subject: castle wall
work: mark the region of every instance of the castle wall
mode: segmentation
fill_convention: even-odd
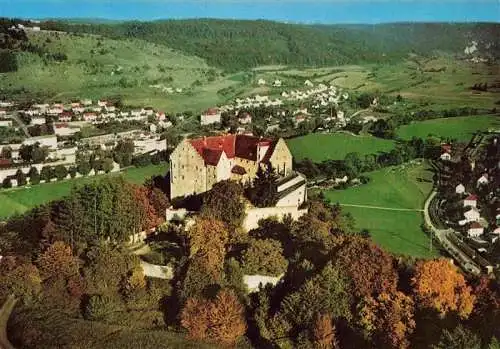
[[[292,155],[289,149],[284,140],[280,138],[277,143],[275,147],[274,151],[270,159],[271,164],[276,171],[278,173],[282,175],[286,175],[292,172]]]
[[[299,210],[296,204],[295,206],[279,207],[253,208],[247,209],[245,218],[243,222],[242,227],[247,231],[258,228],[258,223],[261,219],[265,219],[269,218],[274,217],[278,218],[278,220],[282,220],[285,216],[290,215],[295,221],[309,211],[306,209]]]
[[[174,151],[170,157],[170,176],[171,198],[186,196],[192,194],[205,192],[207,189],[207,173],[203,159],[188,141],[183,141]]]

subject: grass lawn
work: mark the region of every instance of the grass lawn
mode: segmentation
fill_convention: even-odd
[[[500,115],[485,115],[483,116],[455,117],[453,118],[444,118],[415,122],[411,124],[401,126],[397,131],[397,135],[404,139],[411,139],[413,136],[421,138],[425,138],[430,135],[446,138],[454,138],[460,141],[468,141],[474,132],[479,130],[486,131],[491,128],[500,129]]]
[[[0,218],[6,218],[17,213],[22,213],[32,208],[50,201],[61,198],[69,194],[73,186],[90,182],[103,177],[103,175],[96,177],[87,177],[43,184],[38,185],[27,188],[22,188],[5,191],[0,191],[0,200],[2,203],[0,206]],[[142,184],[146,178],[156,175],[165,175],[168,166],[164,163],[159,165],[152,165],[140,168],[131,168],[124,171],[125,172],[110,174],[113,175],[123,175],[126,180],[138,184]]]
[[[432,182],[418,182],[418,177],[430,181],[433,177],[425,163],[420,165],[416,164],[387,168],[372,172],[366,175],[372,179],[368,184],[342,190],[330,190],[324,192],[326,198],[333,202],[344,204],[362,205],[419,210],[423,209],[424,202],[432,187]],[[343,209],[354,216],[357,228],[369,230],[374,241],[384,248],[394,253],[410,255],[417,257],[431,257],[436,254],[428,251],[429,239],[420,227],[423,221],[422,212],[416,211],[395,211],[361,207],[344,206]]]
[[[357,151],[360,155],[364,155],[384,151],[390,151],[394,146],[393,140],[386,140],[370,136],[356,136],[345,133],[340,133],[322,134],[316,133],[288,140],[287,143],[292,153],[293,157],[297,160],[308,158],[315,162],[319,162],[331,159],[336,160],[340,160],[344,158],[346,154]]]

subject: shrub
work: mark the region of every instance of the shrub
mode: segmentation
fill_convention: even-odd
[[[12,187],[12,183],[10,178],[5,178],[3,181],[2,186],[7,189]]]
[[[89,298],[87,303],[84,308],[83,315],[85,319],[95,321],[104,320],[110,316],[114,312],[120,310],[120,307],[118,303],[110,297],[101,295],[93,295],[89,297]]]
[[[243,259],[242,264],[246,272],[250,274],[257,274],[277,276],[285,272],[288,266],[287,260],[283,257],[283,250],[280,242],[273,239],[252,239],[249,244],[243,255]]]

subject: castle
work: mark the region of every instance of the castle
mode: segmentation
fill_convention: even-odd
[[[272,166],[280,176],[285,177],[292,174],[292,156],[283,138],[276,140],[254,136],[226,134],[228,135],[183,140],[170,155],[170,198],[176,198],[205,192],[211,189],[214,184],[220,181],[230,179],[240,181],[244,183],[251,181],[256,175],[258,169],[260,165]]]

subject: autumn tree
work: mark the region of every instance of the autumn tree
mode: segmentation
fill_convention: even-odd
[[[475,329],[483,341],[488,341],[493,336],[500,338],[500,327],[496,324],[500,323],[500,286],[497,282],[486,277],[482,277],[474,288],[473,294],[476,296],[476,300],[470,320]]]
[[[29,304],[36,300],[41,290],[41,280],[39,272],[35,265],[26,260],[12,256],[5,256],[0,261],[0,302],[2,302],[8,295],[13,294],[21,300],[25,304]]]
[[[279,241],[271,239],[251,239],[245,251],[243,252],[242,261],[243,266],[248,274],[252,274],[271,275],[276,276],[282,274],[287,270],[288,262],[283,255],[283,249]]]
[[[212,189],[203,196],[203,203],[201,212],[202,216],[219,220],[227,224],[232,230],[240,227],[245,216],[245,204],[243,200],[243,188],[241,184],[230,180],[226,180],[215,183]]]
[[[317,317],[314,325],[313,332],[313,342],[314,348],[319,349],[338,349],[338,343],[335,337],[335,327],[332,322],[332,317],[328,314],[322,314]]]
[[[244,308],[234,293],[229,290],[221,290],[214,300],[191,298],[187,300],[186,304],[181,313],[181,325],[188,330],[188,336],[192,339],[216,343],[227,346],[233,346],[241,336],[245,335],[246,329],[246,324],[244,314]]]
[[[78,258],[74,257],[70,246],[61,241],[57,241],[50,246],[46,251],[39,256],[36,263],[40,272],[42,279],[61,278],[66,279],[75,275],[78,273],[79,265]]]
[[[471,291],[471,287],[467,285],[463,275],[459,272],[457,268],[446,259],[437,259],[435,260],[421,261],[417,262],[414,275],[412,279],[412,285],[418,305],[422,308],[434,309],[443,317],[450,312],[456,312],[462,318],[468,318],[473,309],[475,298]]]
[[[416,324],[413,318],[414,312],[414,307],[413,300],[402,292],[396,291],[391,293],[382,293],[375,297],[366,296],[358,306],[359,311],[358,316],[358,323],[363,330],[365,336],[372,339],[377,347],[392,348],[409,348],[409,343],[408,338],[414,330]]]
[[[334,261],[341,269],[345,270],[347,274],[352,281],[353,290],[355,295],[362,298],[379,294],[385,292],[389,292],[395,290],[398,279],[396,271],[393,265],[393,257],[369,240],[358,237],[349,237],[339,249],[338,253],[333,256]]]

